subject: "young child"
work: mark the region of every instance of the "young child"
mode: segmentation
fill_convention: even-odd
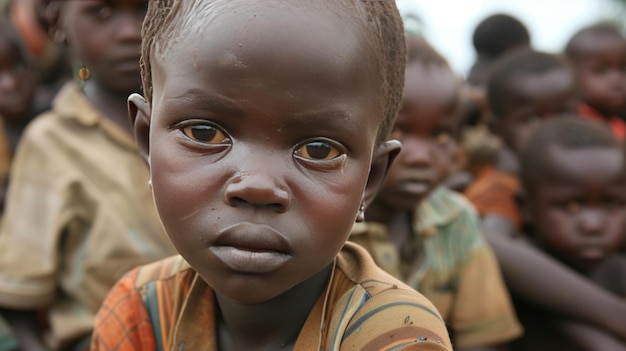
[[[148,169],[133,140],[127,115],[126,97],[140,87],[141,24],[146,10],[146,0],[122,0],[62,1],[52,0],[49,6],[53,37],[67,43],[76,60],[82,63],[83,88],[74,82],[66,85],[56,98],[51,111],[35,119],[27,128],[19,145],[12,169],[5,219],[0,234],[0,306],[6,309],[2,311],[22,343],[22,349],[39,350],[44,339],[48,350],[75,350],[89,347],[94,317],[107,292],[123,274],[137,265],[147,263],[173,254],[174,250],[164,233],[154,205],[148,183]],[[43,316],[44,323],[37,323],[37,312]]]
[[[460,195],[441,185],[450,171],[459,125],[457,110],[460,99],[460,84],[445,60],[421,38],[408,36],[408,59],[402,105],[392,136],[401,139],[403,148],[391,168],[382,190],[366,213],[367,222],[355,225],[350,239],[366,248],[382,268],[404,281],[430,299],[440,312],[450,328],[456,350],[465,350],[480,347],[494,346],[517,337],[521,332],[494,256],[481,234],[477,215],[471,205]]]
[[[486,85],[489,78],[489,73],[496,61],[510,51],[519,48],[531,46],[531,39],[527,28],[519,19],[507,14],[500,13],[491,15],[482,20],[476,27],[472,36],[472,42],[476,55],[476,59],[469,72],[466,80],[470,85],[483,88]]]
[[[2,17],[0,21],[0,216],[3,211],[10,166],[19,140],[26,125],[31,121],[35,114],[33,103],[34,94],[37,83],[36,74],[32,61],[21,39],[15,29],[6,18]]]
[[[578,109],[578,113],[585,117],[602,121],[609,124],[613,132],[620,141],[624,141],[626,134],[626,123],[624,119],[626,115],[626,40],[618,28],[609,24],[598,24],[581,29],[571,38],[566,47],[565,52],[572,62],[575,69],[583,103]]]
[[[524,211],[529,230],[528,235],[537,247],[583,275],[592,279],[592,273],[619,249],[626,237],[626,160],[621,146],[608,128],[598,122],[576,118],[545,121],[535,130],[522,154],[522,169],[521,176],[525,194]],[[578,326],[575,333],[568,333],[569,327],[561,331],[561,323],[571,323],[565,315],[559,315],[518,301],[518,310],[526,330],[524,337],[514,344],[516,350],[553,350],[558,349],[577,350],[581,349],[614,350],[613,344],[621,344],[620,349],[626,349],[626,345],[597,330],[591,334]],[[626,284],[613,291],[622,297],[626,297]],[[595,280],[595,283],[608,287],[611,282]],[[609,344],[602,344],[608,339]]]
[[[488,231],[493,225],[498,233],[516,233],[522,223],[515,197],[520,188],[519,182],[516,176],[518,167],[517,155],[529,134],[539,120],[575,111],[577,104],[577,97],[573,75],[565,60],[555,55],[529,50],[518,50],[508,55],[499,62],[493,72],[488,85],[487,96],[493,118],[493,131],[504,142],[500,156],[501,164],[483,168],[474,175],[476,180],[463,192],[477,209]]]
[[[181,256],[134,270],[118,283],[103,304],[96,321],[92,350],[379,350],[452,350],[444,323],[433,305],[417,292],[381,271],[362,248],[345,242],[356,219],[362,219],[364,209],[384,178],[389,162],[399,148],[398,141],[385,141],[397,112],[402,87],[405,58],[402,22],[394,1],[302,1],[281,0],[254,2],[246,0],[150,0],[144,28],[143,69],[145,98],[135,94],[129,98],[137,140],[150,165],[154,198],[165,229]]]

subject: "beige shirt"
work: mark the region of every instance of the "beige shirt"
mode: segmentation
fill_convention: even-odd
[[[147,166],[138,154],[134,141],[128,133],[93,109],[75,83],[68,83],[54,100],[52,111],[39,117],[30,124],[24,134],[13,163],[4,221],[0,233],[0,306],[28,309],[47,308],[50,327],[48,342],[51,349],[58,349],[67,343],[90,334],[94,317],[108,291],[123,274],[136,266],[157,260],[175,253],[165,234],[155,209],[151,192],[148,185],[149,173]]]

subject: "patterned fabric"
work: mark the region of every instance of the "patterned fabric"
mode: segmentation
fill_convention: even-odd
[[[55,99],[52,111],[39,117],[29,125],[23,136],[12,166],[5,219],[0,232],[0,305],[9,308],[32,309],[47,307],[50,329],[47,338],[50,349],[55,350],[91,334],[94,317],[106,294],[120,277],[134,267],[174,254],[174,250],[165,234],[153,204],[152,194],[147,184],[149,176],[146,164],[138,153],[131,135],[92,109],[77,85],[68,84]]]
[[[310,313],[297,339],[294,350],[451,350],[449,338],[443,321],[430,302],[416,292],[379,269],[363,249],[348,242],[337,258],[326,293],[321,296]],[[122,279],[105,300],[96,320],[92,346],[92,351],[133,351],[137,350],[180,351],[212,351],[217,349],[216,323],[215,319],[217,306],[214,301],[214,292],[179,256],[171,258],[133,271]]]
[[[480,171],[476,178],[463,193],[474,206],[481,216],[490,215],[498,215],[507,219],[514,223],[517,227],[521,229],[522,221],[519,207],[517,203],[516,196],[521,190],[521,185],[519,179],[508,173],[497,170],[495,167],[487,167]]]
[[[626,139],[626,122],[621,118],[617,116],[606,117],[601,114],[595,109],[590,106],[585,104],[580,104],[577,111],[579,115],[589,119],[607,123],[613,132],[613,133],[618,140],[623,141]]]
[[[444,187],[439,187],[415,209],[416,220],[413,226],[415,250],[422,254],[411,262],[401,262],[400,256],[394,244],[389,240],[384,226],[374,223],[358,223],[354,226],[350,240],[364,246],[372,255],[375,261],[379,266],[407,283],[432,301],[450,327],[456,347],[460,348],[490,345],[504,342],[514,339],[522,333],[522,329],[517,320],[510,298],[503,281],[495,256],[483,237],[479,227],[478,218],[473,208],[464,197]]]

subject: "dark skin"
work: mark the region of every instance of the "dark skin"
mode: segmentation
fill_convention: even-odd
[[[495,133],[502,138],[508,149],[500,153],[499,168],[512,173],[516,175],[519,167],[517,157],[525,141],[538,121],[558,115],[575,112],[578,102],[578,98],[574,88],[574,79],[571,73],[565,69],[542,74],[527,76],[512,76],[502,89],[506,90],[503,114],[495,117],[493,123]]]
[[[367,220],[386,224],[391,241],[397,246],[403,261],[413,262],[417,253],[412,252],[412,213],[414,208],[438,185],[448,176],[453,162],[453,153],[457,145],[453,137],[456,126],[456,113],[458,98],[458,87],[456,79],[449,69],[435,66],[425,67],[420,63],[409,63],[406,70],[402,107],[395,123],[392,138],[401,140],[403,148],[391,167],[383,189],[366,213]]]
[[[106,117],[131,134],[131,126],[128,120],[128,113],[126,100],[128,95],[138,90],[141,84],[139,64],[141,45],[141,25],[145,14],[146,0],[82,0],[80,1],[42,1],[39,5],[46,6],[46,17],[49,21],[52,37],[58,40],[60,38],[67,44],[73,56],[91,71],[91,77],[84,85],[84,93],[89,102]],[[44,349],[35,313],[31,311],[15,311],[5,311],[22,345],[28,345],[27,350]]]
[[[218,350],[291,350],[312,307],[325,290],[334,259],[347,239],[362,204],[367,204],[379,188],[391,158],[400,149],[397,141],[377,141],[383,105],[371,61],[365,59],[365,41],[353,22],[340,20],[326,11],[288,7],[289,17],[284,14],[285,6],[242,7],[243,2],[229,1],[217,4],[214,14],[220,21],[198,21],[197,25],[162,53],[151,57],[154,92],[150,103],[135,93],[129,100],[137,140],[150,165],[156,205],[167,232],[177,250],[215,292],[218,309]]]
[[[591,276],[606,263],[608,258],[615,255],[625,238],[626,228],[626,186],[623,154],[619,148],[611,148],[579,150],[569,150],[554,146],[548,150],[553,160],[541,182],[529,190],[529,195],[524,207],[526,216],[533,224],[533,236],[541,248],[598,284],[603,282]],[[522,316],[528,321],[533,320],[532,327],[525,335],[525,341],[532,345],[546,342],[547,335],[538,335],[535,328],[539,324],[544,323],[559,331],[562,339],[554,341],[567,343],[584,350],[625,350],[626,346],[613,335],[595,325],[590,325],[563,315],[548,314],[545,309],[525,308]]]
[[[606,117],[619,116],[623,117],[626,112],[626,41],[620,36],[613,34],[589,34],[580,37],[576,44],[577,54],[573,61],[576,69],[577,76],[581,91],[582,100]]]
[[[412,225],[415,221],[412,217],[414,208],[437,186],[447,178],[454,163],[454,155],[457,145],[453,136],[457,134],[458,122],[457,116],[459,87],[457,79],[448,68],[433,66],[425,67],[420,63],[409,63],[406,70],[402,107],[394,126],[393,138],[398,138],[404,147],[392,165],[382,190],[366,212],[367,220],[386,224],[389,238],[397,248],[402,261],[413,263],[422,253],[414,251]],[[497,347],[459,349],[464,351],[497,350]]]

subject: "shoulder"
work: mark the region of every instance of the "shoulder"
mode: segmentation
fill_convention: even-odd
[[[334,330],[344,324],[342,348],[367,349],[379,349],[395,345],[399,349],[450,350],[450,342],[445,323],[432,303],[419,293],[377,267],[366,252],[356,245],[348,243],[342,252],[337,266],[354,284],[342,297],[334,308],[336,313],[329,329]]]
[[[438,235],[476,235],[480,232],[479,227],[479,216],[474,206],[461,194],[443,187],[440,187],[417,207],[417,226],[419,234],[427,236]]]

